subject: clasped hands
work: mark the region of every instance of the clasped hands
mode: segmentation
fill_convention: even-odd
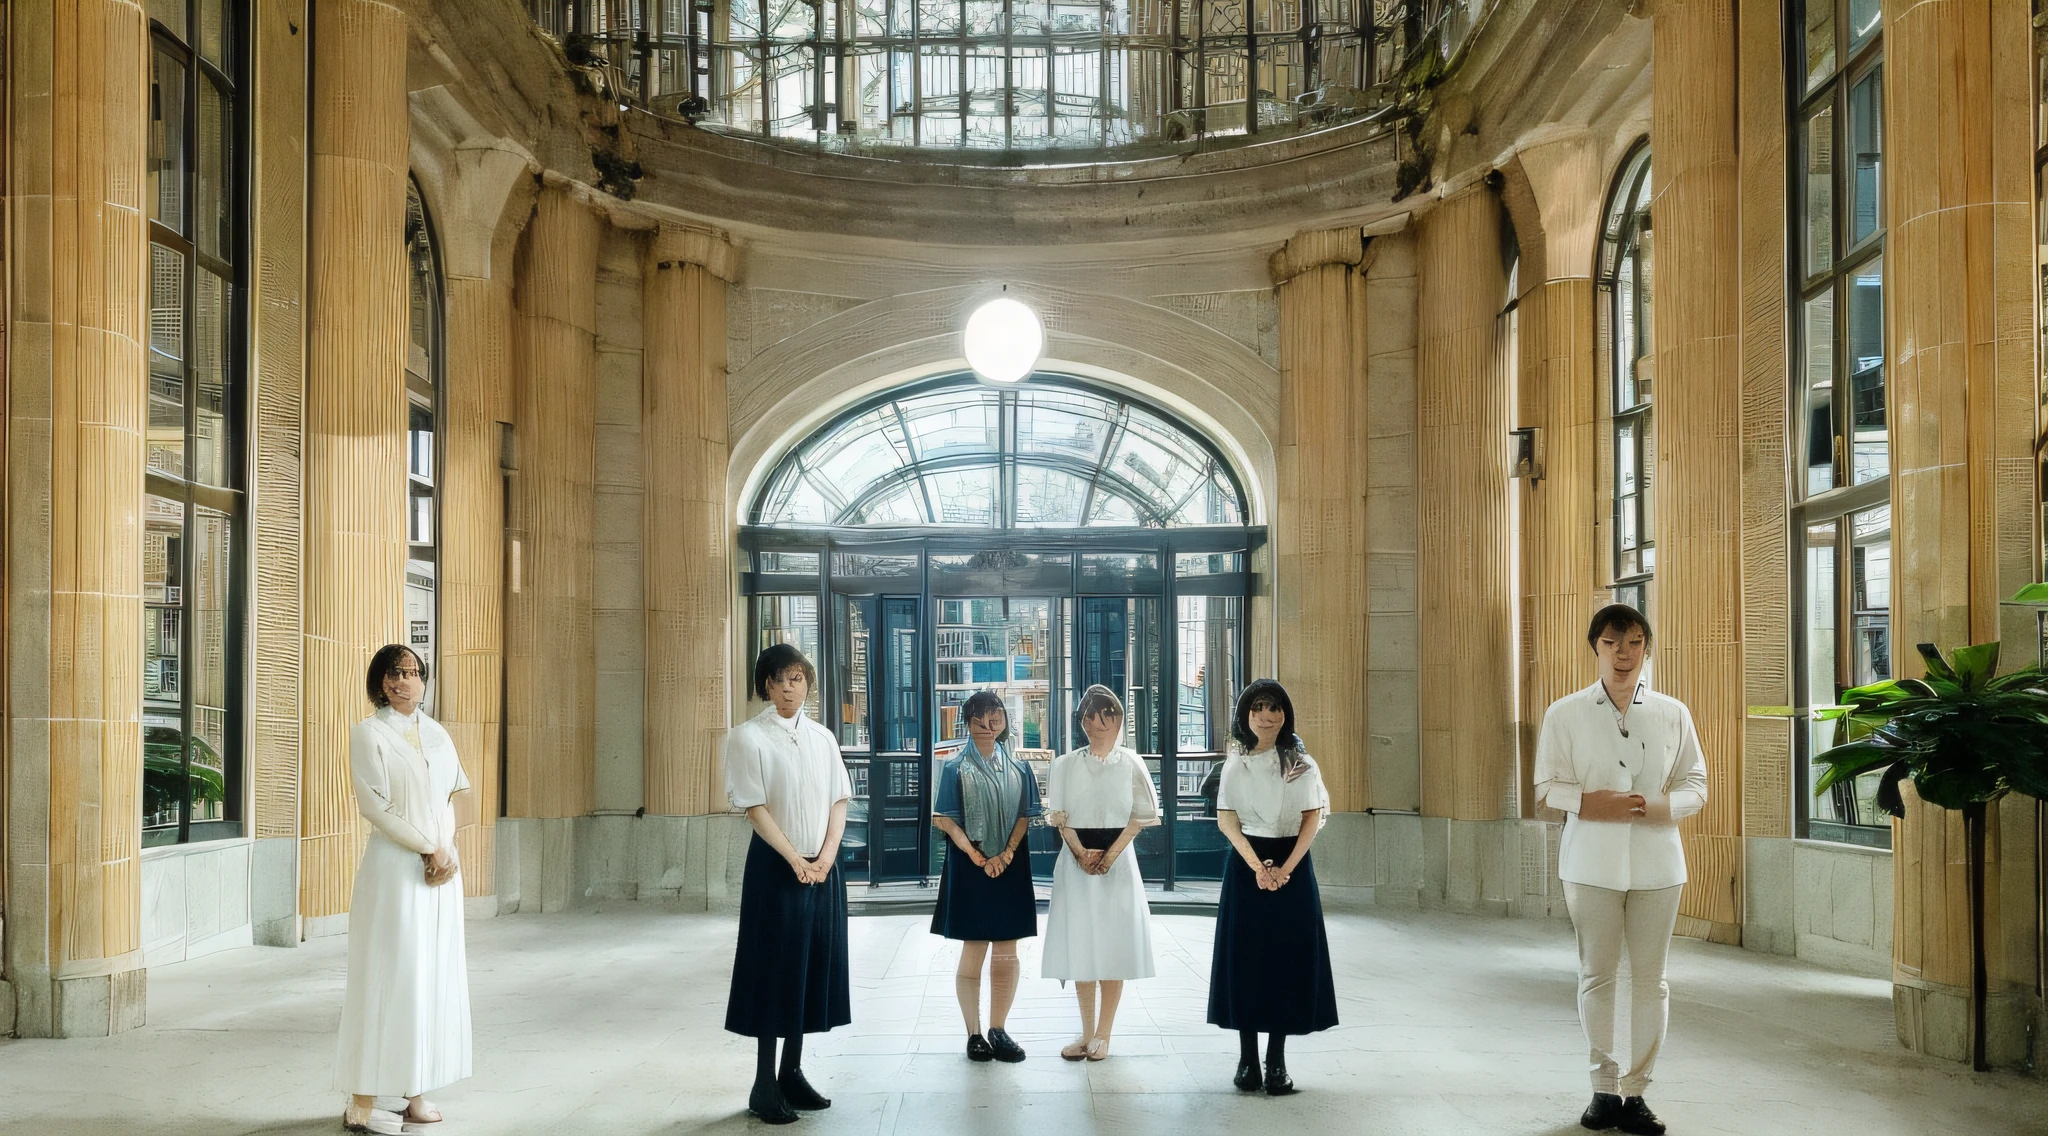
[[[459,865],[452,849],[442,848],[430,853],[420,854],[424,864],[425,880],[429,886],[438,887],[451,881],[458,875]]]
[[[1291,880],[1291,871],[1284,866],[1276,865],[1271,861],[1264,861],[1255,868],[1256,881],[1261,890],[1278,891]]]
[[[1630,821],[1649,818],[1648,801],[1643,794],[1603,790],[1583,792],[1578,813],[1581,819],[1591,821]]]
[[[1116,860],[1116,856],[1107,849],[1074,848],[1070,847],[1070,852],[1086,874],[1103,875],[1108,873]]]
[[[794,855],[788,860],[800,883],[808,885],[822,884],[830,874],[832,865],[823,855],[814,860]]]
[[[976,866],[982,869],[989,878],[998,878],[1012,863],[1015,853],[1015,849],[1007,849],[998,855],[990,857],[983,856],[970,846],[969,854]]]

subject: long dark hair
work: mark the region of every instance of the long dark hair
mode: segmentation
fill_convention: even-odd
[[[998,744],[1007,742],[1011,735],[1007,709],[1000,695],[993,691],[981,690],[971,695],[962,707],[961,720],[963,724],[970,723],[993,712],[1000,712],[1004,714],[1005,723],[1004,728],[995,739]]]
[[[1274,744],[1280,756],[1284,772],[1290,772],[1300,764],[1301,741],[1295,731],[1295,713],[1287,692],[1276,680],[1260,679],[1248,685],[1237,700],[1231,731],[1232,737],[1247,754],[1253,752],[1258,744],[1258,737],[1249,724],[1249,715],[1254,708],[1263,705],[1279,709],[1283,715],[1283,722]]]
[[[401,644],[387,644],[379,649],[372,657],[368,666],[366,678],[366,692],[372,704],[380,709],[390,704],[383,688],[384,680],[390,672],[396,669],[403,658],[411,658],[419,669],[422,682],[426,682],[430,677],[428,663],[409,647]]]

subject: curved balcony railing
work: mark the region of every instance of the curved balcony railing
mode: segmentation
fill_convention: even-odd
[[[1191,144],[1306,130],[1398,111],[1407,95],[1443,70],[1487,5],[1487,0],[529,0],[532,16],[593,85],[621,103],[723,132],[850,151],[902,147],[994,157],[1022,151],[1100,151],[1144,143]]]

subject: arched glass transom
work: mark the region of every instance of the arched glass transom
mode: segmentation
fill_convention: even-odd
[[[799,445],[776,468],[752,513],[754,525],[1000,528],[1160,528],[1247,523],[1242,490],[1226,463],[1208,441],[1147,406],[1058,377],[1041,375],[1017,389],[997,390],[966,376],[952,376],[860,405]]]

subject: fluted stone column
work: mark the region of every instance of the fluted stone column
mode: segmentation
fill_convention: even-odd
[[[1,1025],[24,1037],[103,1036],[142,1025],[146,1009],[140,926],[143,425],[146,411],[146,138],[149,62],[146,16],[132,0],[25,0],[10,11],[6,69],[11,116],[8,141],[7,513],[8,699],[5,944],[8,983],[0,986]]]
[[[312,922],[346,914],[367,825],[360,821],[348,774],[349,727],[371,710],[363,684],[369,658],[382,644],[402,641],[407,405],[404,369],[410,339],[404,242],[408,142],[405,75],[406,21],[401,10],[376,0],[335,0],[318,8],[311,112],[307,448],[301,902],[309,936],[342,929],[340,921]]]
[[[1999,601],[2033,578],[2039,546],[2034,519],[2033,431],[2037,415],[2034,349],[2030,28],[2026,6],[1983,0],[1905,4],[1885,4],[1886,169],[1889,408],[1893,445],[1893,632],[1895,670],[1906,677],[1920,672],[1912,644],[1931,641],[1943,648],[2002,639],[2008,668],[2032,658],[2033,626],[2023,613],[2002,614]],[[1962,816],[1914,801],[1896,828],[1895,1007],[1900,1039],[1911,1048],[1954,1059],[1967,1058],[1971,944]],[[1990,1059],[1999,1065],[2020,1061],[2029,1050],[2026,1002],[2034,1000],[2036,934],[2035,815],[2031,801],[2015,797],[1993,807],[1987,836],[1986,931]]]
[[[594,806],[596,662],[593,623],[597,257],[604,226],[601,218],[560,188],[543,189],[516,259],[513,371],[513,399],[517,437],[513,581],[507,644],[508,668],[506,816],[552,819],[586,816]],[[566,831],[548,837],[558,865],[566,866]],[[566,902],[566,877],[555,871],[554,899]]]
[[[1508,431],[1510,427],[1506,350],[1499,316],[1508,299],[1501,202],[1491,190],[1477,185],[1440,202],[1420,219],[1418,327],[1418,623],[1423,816],[1458,821],[1490,821],[1517,816],[1511,627]],[[1501,857],[1488,856],[1469,834],[1451,836],[1448,899],[1455,904],[1508,900],[1520,881]]]
[[[1591,140],[1581,133],[1525,148],[1503,167],[1505,200],[1515,223],[1521,257],[1518,272],[1517,425],[1540,430],[1542,477],[1519,482],[1523,624],[1528,632],[1521,646],[1520,787],[1525,811],[1533,813],[1533,756],[1537,730],[1548,707],[1560,697],[1591,684],[1598,669],[1582,635],[1610,570],[1603,562],[1596,455],[1599,387],[1606,379],[1596,359],[1594,260],[1608,190]]]
[[[1744,719],[1741,448],[1739,194],[1736,136],[1736,51],[1733,0],[1667,0],[1656,7],[1653,27],[1652,170],[1659,304],[1654,322],[1658,421],[1655,484],[1658,550],[1655,684],[1691,708],[1706,759],[1710,796],[1705,810],[1681,824],[1689,877],[1681,907],[1679,932],[1731,943],[1739,941],[1742,912],[1742,743]]]
[[[1368,258],[1360,229],[1303,231],[1272,257],[1270,268],[1278,289],[1281,341],[1280,441],[1277,448],[1276,589],[1280,680],[1289,690],[1300,736],[1319,762],[1335,811],[1361,811],[1371,802],[1366,750],[1367,609],[1365,580],[1366,390],[1365,268]]]
[[[737,258],[731,242],[711,231],[663,225],[650,236],[643,278],[643,437],[645,490],[643,579],[647,651],[644,708],[644,783],[647,812],[658,815],[700,815],[724,809],[719,750],[727,726],[731,518],[725,512],[727,463],[726,292]]]

